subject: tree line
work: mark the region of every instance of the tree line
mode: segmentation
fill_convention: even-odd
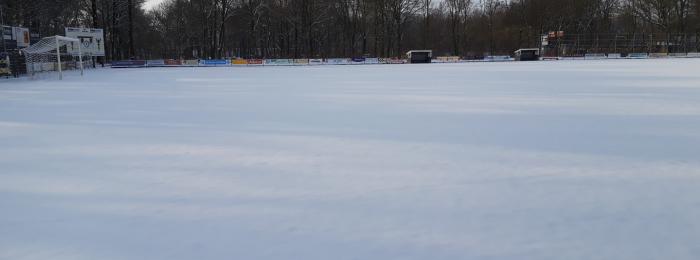
[[[700,0],[168,0],[149,10],[142,9],[145,0],[1,0],[4,24],[25,27],[44,36],[62,34],[65,27],[93,27],[105,29],[105,35],[108,59],[149,58],[210,58],[233,57],[256,58],[312,58],[369,56],[378,57],[399,57],[409,49],[433,49],[437,55],[474,56],[489,54],[510,54],[515,49],[527,47],[539,47],[542,33],[560,31],[589,40],[621,35],[663,35],[668,39],[679,35],[697,41],[700,31]]]

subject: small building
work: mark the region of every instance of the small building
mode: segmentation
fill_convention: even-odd
[[[406,53],[407,58],[409,63],[431,63],[432,57],[432,50],[411,50]]]
[[[525,49],[521,49],[517,50],[514,52],[516,61],[532,61],[539,60],[540,54],[540,49],[534,48],[529,48]]]

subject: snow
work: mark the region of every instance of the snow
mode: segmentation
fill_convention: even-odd
[[[558,259],[699,259],[700,251],[700,59],[580,61],[402,65],[205,68],[106,69],[86,71],[85,78],[69,72],[63,80],[0,80],[0,259],[102,259]]]

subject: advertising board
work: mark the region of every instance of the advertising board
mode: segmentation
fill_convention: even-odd
[[[197,66],[199,65],[199,61],[197,60],[185,60],[183,64],[183,65],[188,66]]]
[[[163,66],[165,65],[165,61],[163,60],[147,60],[147,65],[150,66],[156,67],[159,66]]]
[[[230,65],[230,60],[214,59],[210,59],[212,60],[200,60],[200,61],[199,65],[204,66],[225,66]]]
[[[248,65],[263,65],[264,61],[265,60],[259,59],[248,59],[247,62]]]
[[[334,58],[330,59],[327,59],[327,64],[332,65],[343,65],[350,64],[350,59],[344,58]]]
[[[309,59],[294,59],[293,62],[296,65],[308,65],[309,63]]]
[[[365,60],[365,64],[378,64],[380,63],[379,58],[366,58]]]
[[[144,60],[126,60],[122,61],[114,61],[111,63],[111,67],[114,68],[132,68],[145,67],[146,65],[146,61]]]
[[[171,59],[167,59],[163,61],[166,66],[180,66],[182,65],[182,61],[181,60]]]
[[[85,28],[65,27],[65,33],[66,37],[79,39],[81,43],[72,43],[67,45],[67,51],[73,55],[77,55],[79,49],[77,44],[81,44],[80,49],[83,54],[88,54],[92,56],[105,56],[105,46],[103,29],[89,28]]]
[[[239,65],[237,66],[243,65],[247,65],[248,63],[248,61],[244,59],[233,59],[231,63],[234,65]]]
[[[309,59],[309,64],[312,65],[322,65],[324,63],[322,59]]]

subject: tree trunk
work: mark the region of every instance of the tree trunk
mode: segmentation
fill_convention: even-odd
[[[93,28],[98,28],[97,8],[97,0],[91,0],[92,21]]]
[[[128,0],[128,4],[127,6],[128,10],[128,14],[129,34],[129,56],[130,58],[135,56],[134,40],[133,27],[133,0]]]

